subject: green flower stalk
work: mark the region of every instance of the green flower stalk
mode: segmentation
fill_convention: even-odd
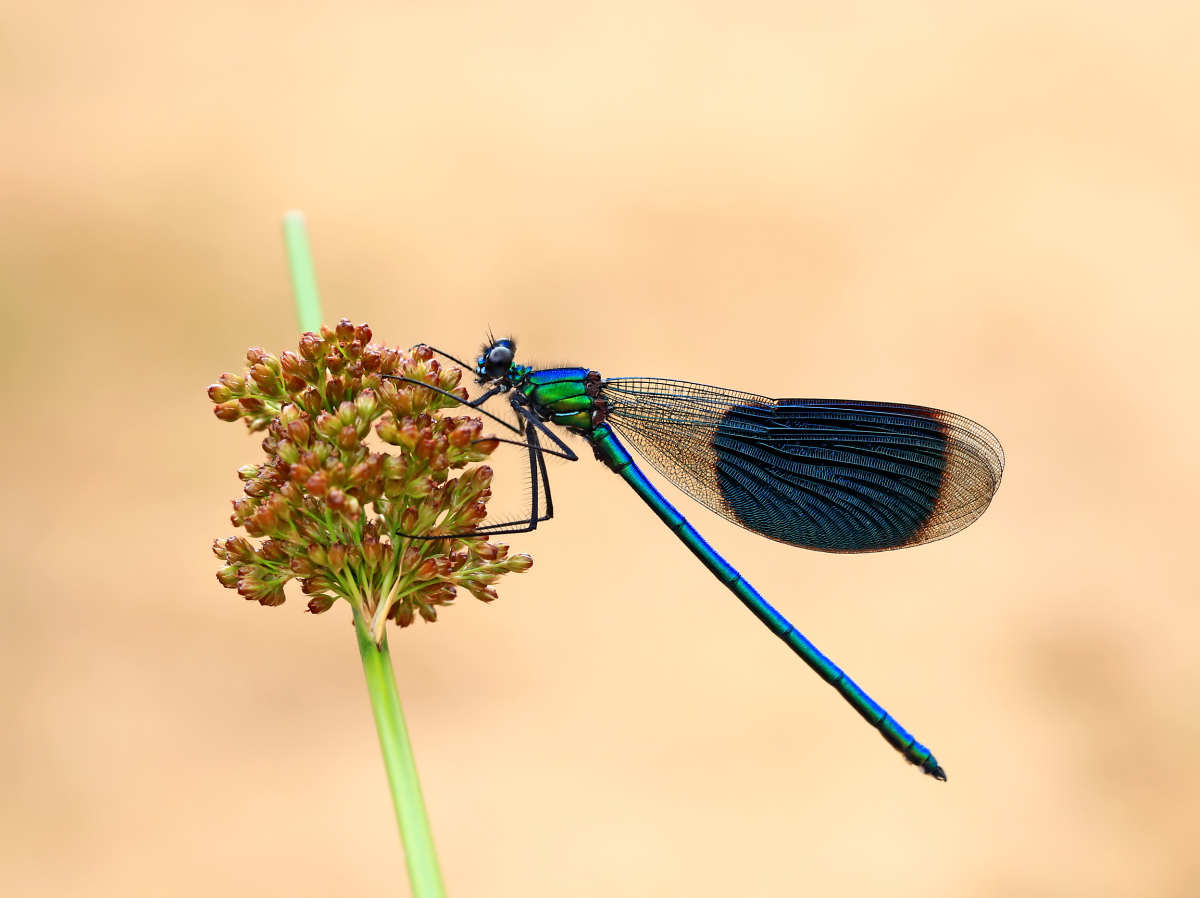
[[[405,628],[417,618],[436,622],[439,607],[451,604],[461,587],[485,603],[498,597],[494,585],[504,573],[527,571],[533,560],[526,554],[509,555],[507,546],[470,533],[486,518],[492,470],[482,463],[499,443],[494,437],[483,436],[480,418],[437,416],[460,401],[426,388],[389,379],[387,375],[403,376],[467,399],[460,368],[441,366],[427,347],[419,346],[407,353],[371,342],[371,328],[343,319],[336,327],[303,334],[297,351],[276,357],[254,347],[247,354],[248,369],[242,375],[226,374],[207,389],[217,417],[224,421],[244,420],[251,432],[265,431],[266,462],[239,469],[245,495],[233,502],[232,522],[260,544],[236,535],[214,542],[213,551],[226,565],[216,574],[222,585],[266,606],[283,604],[285,583],[297,578],[313,615],[325,612],[340,599],[348,601],[376,646],[382,645],[388,619]],[[368,443],[372,432],[394,452],[374,451]],[[413,539],[452,533],[445,539]],[[477,464],[454,478],[452,473]]]

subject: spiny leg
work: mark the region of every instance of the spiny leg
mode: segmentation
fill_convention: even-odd
[[[468,407],[485,415],[515,433],[520,433],[519,429],[508,422],[482,408],[482,403],[503,391],[498,386],[477,399],[472,401],[466,401],[451,392],[435,387],[421,381],[397,375],[390,375],[386,374],[381,376],[387,379],[412,384],[452,399],[464,406]]]

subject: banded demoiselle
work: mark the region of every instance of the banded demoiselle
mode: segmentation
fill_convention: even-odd
[[[437,350],[432,350],[474,372],[485,393],[466,403],[517,433],[528,454],[532,504],[527,520],[479,526],[475,532],[508,533],[531,531],[554,515],[545,455],[578,460],[576,453],[546,425],[556,425],[588,441],[598,459],[623,478],[712,574],[857,711],[910,763],[942,782],[947,776],[932,754],[763,598],[694,528],[649,481],[616,434],[623,436],[663,477],[722,517],[772,540],[829,553],[866,553],[919,545],[949,536],[967,527],[984,513],[1000,484],[1005,459],[999,441],[984,427],[959,415],[915,405],[860,401],[769,398],[695,383],[653,378],[603,378],[597,371],[575,367],[540,369],[516,363],[514,339],[489,339],[473,366]],[[516,416],[516,426],[484,409],[485,402],[503,396]]]

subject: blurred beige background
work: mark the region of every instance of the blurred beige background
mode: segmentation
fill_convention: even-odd
[[[453,896],[1200,896],[1200,599],[1195,562],[1199,410],[1195,396],[1200,250],[1200,10],[1196,3],[786,3],[12,2],[0,6],[0,290],[4,329],[4,614],[0,635],[0,893],[14,896],[407,895],[406,879],[348,615],[251,606],[217,585],[210,539],[227,534],[237,466],[260,457],[257,441],[213,419],[203,388],[257,343],[278,352],[297,340],[278,221],[290,206],[308,213],[327,317],[368,321],[382,340],[473,352],[489,327],[520,335],[525,358],[708,382],[773,395],[890,399],[953,409],[991,427],[1008,451],[1006,479],[988,515],[962,535],[921,549],[858,558],[805,552],[753,537],[680,497],[680,506],[757,586],[936,753],[951,777],[943,786],[908,768],[850,709],[752,619],[601,465],[556,466],[558,520],[511,542],[537,559],[490,607],[466,598],[439,622],[393,636],[393,650],[448,884]]]

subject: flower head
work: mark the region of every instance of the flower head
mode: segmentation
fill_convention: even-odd
[[[236,535],[214,542],[213,551],[226,564],[216,575],[222,585],[264,605],[283,604],[285,583],[298,578],[312,613],[319,615],[343,598],[368,621],[374,640],[381,643],[386,619],[407,627],[418,615],[428,622],[437,620],[437,607],[451,604],[460,586],[485,603],[498,597],[493,584],[505,573],[526,571],[533,562],[528,554],[508,555],[508,546],[472,534],[486,516],[492,470],[482,463],[497,446],[495,438],[483,436],[480,418],[439,416],[467,398],[459,368],[441,366],[427,347],[417,346],[410,354],[371,342],[371,329],[344,319],[335,327],[303,334],[298,350],[275,357],[256,347],[249,350],[243,375],[225,374],[207,389],[217,417],[224,421],[244,420],[251,432],[265,431],[266,462],[238,469],[245,496],[233,501],[232,522],[260,543]],[[371,431],[394,452],[371,450]],[[415,380],[444,392],[390,379],[389,375]]]

